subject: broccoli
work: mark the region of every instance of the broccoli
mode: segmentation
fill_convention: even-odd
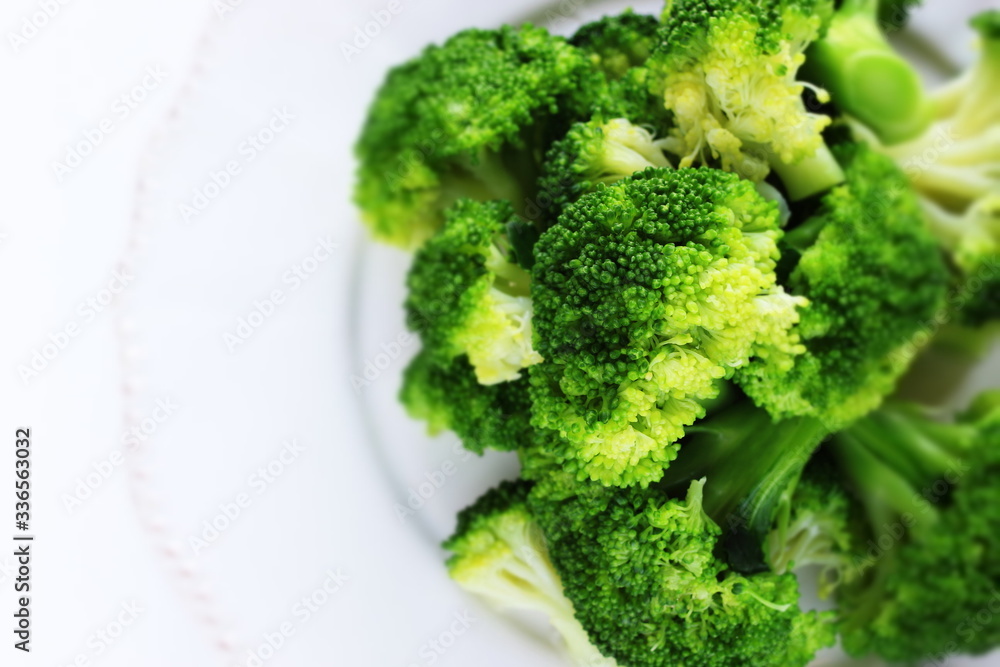
[[[482,597],[499,609],[531,610],[545,614],[564,639],[567,650],[576,662],[583,667],[616,667],[615,661],[602,655],[592,644],[576,617],[572,603],[565,597],[560,579],[549,558],[545,541],[540,528],[528,508],[527,496],[531,485],[523,481],[501,483],[459,514],[456,531],[442,546],[453,553],[447,563],[450,576],[465,589]]]
[[[508,234],[510,224],[516,221],[512,207],[506,201],[479,202],[462,198],[445,213],[445,225],[416,253],[408,278],[409,293],[405,304],[410,328],[419,333],[425,350],[442,364],[466,354],[480,383],[493,384],[517,379],[522,369],[541,360],[532,347],[532,307],[529,289],[530,274],[518,265]]]
[[[544,361],[529,368],[534,426],[559,432],[561,457],[578,475],[612,485],[646,484],[659,478],[676,454],[685,427],[704,414],[704,403],[718,394],[719,382],[755,356],[778,361],[803,351],[792,329],[806,300],[787,295],[776,282],[778,206],[760,196],[752,183],[715,169],[649,169],[587,194],[568,207],[555,225],[543,233],[535,246],[532,276],[535,343]]]
[[[806,350],[789,364],[776,364],[767,359],[757,360],[737,372],[736,380],[755,401],[777,417],[801,415],[819,418],[836,429],[877,407],[894,389],[944,304],[950,276],[906,179],[890,159],[856,143],[835,146],[834,150],[845,166],[847,182],[826,194],[816,214],[784,236],[784,256],[801,254],[784,285],[789,293],[809,300],[811,306],[803,310],[797,331]]]
[[[417,58],[392,70],[373,102],[356,149],[360,166],[355,197],[371,230],[377,239],[408,248],[417,247],[443,224],[442,212],[461,196],[479,200],[506,199],[519,208],[532,196],[539,163],[552,137],[559,135],[557,116],[580,104],[580,121],[590,117],[583,102],[577,98],[593,68],[585,54],[541,28],[526,25],[518,29],[506,26],[497,30],[465,30],[441,45],[429,47]]]
[[[982,398],[978,409],[962,420],[948,423],[935,421],[919,407],[907,404],[888,405],[835,437],[834,449],[867,517],[867,531],[859,538],[854,561],[860,578],[838,590],[844,648],[854,656],[875,653],[890,661],[906,662],[953,653],[982,653],[1000,644],[1000,618],[991,613],[986,620],[979,612],[992,606],[1000,577],[1000,562],[995,556],[1000,548],[1000,519],[996,515],[1000,469],[1000,413],[997,392]]]
[[[655,487],[595,487],[561,500],[529,494],[529,506],[545,532],[550,554],[578,618],[594,646],[628,667],[707,667],[741,665],[793,667],[807,664],[818,649],[833,644],[835,633],[831,615],[800,611],[795,575],[766,572],[745,575],[735,571],[715,554],[722,530],[703,510],[704,479],[691,482],[683,499],[674,499]]]
[[[653,16],[635,13],[630,9],[619,15],[607,16],[581,27],[568,42],[580,49],[589,56],[594,65],[610,79],[614,80],[623,78],[630,68],[643,66],[657,45],[658,39],[659,21]]]
[[[821,131],[831,122],[827,116],[806,110],[801,94],[810,88],[821,103],[828,100],[826,92],[796,79],[807,45],[817,38],[832,9],[832,0],[675,0],[666,4],[659,46],[647,65],[654,72],[653,85],[662,92],[665,106],[675,114],[676,127],[670,134],[669,150],[682,157],[681,166],[718,161],[722,168],[759,183],[774,168],[794,201],[825,191],[843,180],[841,169],[824,142]]]
[[[604,122],[597,120],[573,125],[566,136],[554,143],[547,154],[539,189],[548,195],[547,217],[551,221],[555,221],[568,204],[577,200],[581,195],[592,191],[601,183],[609,184],[650,167],[670,167],[662,149],[663,139],[657,140],[646,128],[635,126],[626,119],[619,118]]]
[[[478,382],[473,369],[464,355],[447,362],[436,361],[426,350],[421,350],[405,369],[400,398],[411,417],[427,422],[429,432],[433,435],[446,429],[455,432],[469,451],[482,453],[486,448],[509,451],[531,440],[532,432],[529,420],[530,408],[527,378],[494,385],[483,385]]]
[[[933,119],[933,107],[916,69],[890,45],[882,28],[880,12],[883,8],[878,0],[843,0],[823,37],[813,43],[807,52],[806,74],[829,92],[832,100],[838,108],[852,115],[872,129],[885,144],[895,144],[914,138],[927,129]]]

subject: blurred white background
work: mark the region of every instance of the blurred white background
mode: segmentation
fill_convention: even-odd
[[[561,665],[548,646],[495,619],[448,583],[435,542],[450,529],[451,512],[481,491],[480,480],[509,471],[509,459],[466,460],[445,438],[414,468],[394,465],[391,447],[407,448],[407,442],[373,443],[364,415],[383,433],[419,435],[420,428],[371,407],[387,404],[412,343],[394,347],[402,329],[397,292],[407,259],[402,253],[366,247],[350,200],[353,166],[351,147],[374,89],[387,68],[465,26],[489,27],[530,16],[541,4],[531,0],[475,5],[446,0],[172,0],[5,0],[0,12],[0,313],[0,500],[0,657],[0,664],[61,666],[370,665]],[[33,451],[32,654],[13,650],[12,500],[14,431],[30,426]],[[939,3],[918,16],[918,26],[960,36],[974,3]],[[457,472],[417,515],[400,517],[399,506],[419,484],[438,479],[445,463],[457,463]],[[556,29],[570,30],[597,10],[565,0]],[[363,388],[353,381],[371,362],[387,368]],[[361,289],[377,276],[389,276],[394,289]],[[956,38],[944,44],[959,58],[966,44]]]

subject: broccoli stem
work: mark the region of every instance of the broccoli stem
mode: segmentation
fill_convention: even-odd
[[[933,523],[937,515],[919,493],[919,488],[910,483],[905,477],[869,449],[872,434],[857,430],[856,426],[835,436],[833,449],[843,469],[851,480],[868,516],[869,522],[874,532],[884,531],[889,533],[901,520],[911,528]],[[916,518],[929,516],[931,520],[918,522]]]
[[[787,191],[791,201],[798,201],[826,191],[839,184],[845,180],[845,175],[840,165],[828,147],[824,143],[814,155],[792,164],[784,163],[775,156],[771,161],[771,166],[781,179]]]
[[[881,29],[878,20],[878,2],[874,0],[846,0],[832,20],[826,35],[812,45],[807,53],[807,74],[829,91],[837,105],[872,128],[885,144],[895,144],[919,135],[931,124],[934,109],[925,91],[918,72],[891,47]]]
[[[847,436],[889,466],[913,488],[924,488],[959,468],[958,464],[975,444],[976,429],[968,425],[936,422],[912,409],[887,407],[853,424]]]

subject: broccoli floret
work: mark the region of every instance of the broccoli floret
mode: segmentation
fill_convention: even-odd
[[[445,213],[445,226],[416,253],[408,278],[409,293],[405,304],[410,328],[420,334],[424,350],[444,365],[460,355],[467,355],[480,383],[491,384],[517,379],[522,369],[541,360],[532,347],[532,308],[528,273],[518,265],[507,232],[511,223],[516,221],[512,207],[506,202],[479,202],[463,198]]]
[[[615,485],[646,484],[659,478],[675,456],[685,427],[704,414],[703,403],[717,395],[719,382],[755,356],[776,360],[803,351],[792,329],[806,300],[789,296],[776,283],[778,206],[760,196],[752,183],[715,169],[650,169],[594,191],[569,206],[555,225],[542,234],[536,246],[532,280],[536,346],[545,361],[530,368],[534,425],[561,434],[561,458],[581,476]]]
[[[565,138],[554,143],[547,154],[539,189],[547,195],[547,217],[550,222],[555,221],[569,203],[576,201],[582,195],[592,191],[601,183],[609,184],[648,168],[670,166],[663,152],[663,139],[657,140],[648,129],[634,125],[622,117],[605,122],[598,120],[575,124]]]
[[[843,180],[842,171],[824,143],[822,132],[831,119],[806,109],[802,96],[804,89],[812,87],[820,102],[828,99],[826,92],[796,79],[805,48],[819,36],[823,23],[832,11],[832,0],[675,0],[666,4],[659,47],[647,66],[654,71],[654,85],[662,92],[665,106],[675,114],[676,126],[670,136],[670,150],[681,157],[681,167],[699,163],[718,164],[758,183],[774,168],[794,201],[824,191]]]
[[[997,516],[1000,463],[1000,439],[996,395],[992,396],[968,421],[948,423],[935,421],[916,405],[890,404],[835,437],[835,450],[867,516],[868,532],[859,539],[855,565],[862,578],[838,589],[844,647],[853,655],[875,653],[890,661],[908,662],[955,653],[982,653],[1000,644],[1000,617],[979,613],[992,605],[1000,576],[1000,562],[995,556],[1000,548],[1000,520]]]
[[[588,55],[592,63],[611,80],[621,79],[630,68],[642,66],[656,47],[658,40],[659,23],[656,17],[642,14],[636,14],[630,9],[618,15],[608,16],[582,26],[569,41]]]
[[[835,633],[830,614],[803,613],[798,606],[798,590],[795,575],[766,572],[747,576],[734,571],[716,555],[721,529],[703,510],[704,480],[691,482],[684,499],[673,499],[655,487],[599,488],[559,501],[531,496],[528,501],[548,540],[550,554],[580,621],[593,643],[604,653],[631,667],[708,667],[740,665],[793,667],[807,664],[819,648],[832,645]]]
[[[581,94],[583,77],[592,75],[592,65],[583,53],[543,29],[528,25],[518,28],[506,26],[497,30],[466,30],[449,39],[443,46],[431,46],[419,57],[392,70],[373,102],[356,150],[360,163],[356,199],[375,238],[404,247],[417,247],[443,224],[442,212],[461,196],[479,200],[506,199],[519,208],[532,196],[540,160],[557,129],[550,126],[557,115],[582,102],[573,98]]]
[[[833,103],[840,109],[857,118],[873,130],[885,144],[895,144],[914,138],[927,129],[933,119],[933,108],[917,70],[890,45],[880,23],[880,0],[844,0],[833,17],[824,36],[812,44],[807,53],[806,72],[812,80],[829,91]]]
[[[400,398],[411,417],[428,422],[428,432],[433,435],[447,429],[455,432],[469,451],[481,453],[487,448],[506,451],[512,450],[530,441],[533,433],[529,422],[530,408],[527,378],[494,385],[483,385],[478,382],[473,369],[464,355],[447,362],[440,362],[423,349],[405,369]]]
[[[615,661],[602,655],[592,644],[576,617],[572,603],[564,595],[560,579],[549,558],[545,541],[539,526],[529,511],[527,500],[530,484],[523,481],[501,483],[459,514],[456,532],[443,545],[453,553],[447,563],[451,577],[465,589],[482,597],[501,610],[526,610],[544,613],[564,639],[566,647],[572,658],[582,667],[615,667]]]
[[[803,253],[784,285],[789,293],[808,299],[811,305],[803,310],[797,330],[807,351],[786,363],[776,364],[767,359],[756,360],[737,373],[737,381],[753,399],[777,417],[805,415],[821,419],[834,430],[877,407],[895,387],[943,307],[949,283],[948,270],[925,223],[907,180],[890,160],[863,146],[847,143],[834,148],[846,168],[847,182],[826,194],[816,215],[785,235],[786,254]]]

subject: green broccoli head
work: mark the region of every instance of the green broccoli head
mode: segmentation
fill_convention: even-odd
[[[802,351],[792,329],[806,300],[789,296],[776,283],[777,242],[780,237],[777,205],[760,197],[753,184],[727,172],[709,169],[650,169],[588,194],[569,206],[556,224],[544,233],[535,246],[532,289],[536,346],[545,361],[530,368],[534,425],[561,434],[563,461],[579,475],[614,485],[646,484],[659,478],[676,454],[684,429],[704,413],[703,403],[717,395],[719,383],[752,357],[770,358],[776,365]]]
[[[450,38],[443,46],[430,46],[419,57],[391,71],[372,104],[356,150],[360,164],[355,198],[375,238],[404,247],[417,247],[443,224],[443,212],[460,196],[479,200],[506,199],[520,207],[531,196],[540,160],[549,140],[550,121],[578,102],[571,99],[580,94],[582,78],[591,74],[592,65],[584,54],[544,29],[527,25],[520,28],[504,27],[497,30],[467,30]]]
[[[481,384],[492,384],[518,379],[522,369],[541,360],[532,347],[532,307],[529,292],[530,275],[517,264],[508,233],[511,223],[516,221],[512,207],[504,201],[479,202],[463,198],[445,213],[445,226],[416,253],[408,278],[409,293],[405,304],[410,328],[419,333],[425,350],[442,364],[466,354]]]
[[[925,224],[908,182],[892,161],[860,145],[848,144],[835,149],[845,165],[847,183],[827,193],[814,217],[786,235],[788,253],[803,252],[784,285],[790,293],[808,299],[811,305],[803,311],[797,330],[807,351],[790,364],[776,365],[763,358],[738,371],[737,380],[753,399],[777,417],[808,414],[838,428],[877,407],[894,388],[943,305],[949,278],[947,269]]]
[[[480,454],[487,448],[506,451],[513,450],[531,440],[530,407],[527,378],[493,385],[483,385],[478,382],[474,370],[464,355],[442,363],[426,350],[422,350],[405,369],[400,398],[411,417],[427,422],[429,432],[434,435],[444,430],[450,430],[457,434],[466,448]]]
[[[566,207],[586,193],[592,192],[600,183],[609,184],[648,168],[670,166],[663,152],[661,140],[657,140],[649,130],[631,123],[622,117],[605,122],[600,120],[574,124],[565,138],[555,142],[548,152],[539,186],[540,192],[547,195],[548,205],[546,211],[548,220],[553,223]]]
[[[864,509],[868,524],[866,533],[859,539],[855,563],[861,578],[838,589],[844,647],[854,655],[874,653],[894,662],[907,662],[957,653],[982,653],[1000,644],[1000,616],[980,613],[994,607],[1000,576],[1000,564],[994,555],[1000,550],[1000,524],[997,479],[1000,474],[1000,405],[994,393],[988,402],[992,409],[980,410],[973,420],[950,423],[937,422],[915,405],[889,405],[836,436],[836,451]]]
[[[681,167],[698,163],[717,164],[727,171],[734,171],[754,181],[761,181],[773,167],[782,179],[792,199],[802,199],[832,187],[844,178],[824,143],[822,132],[831,119],[806,109],[801,94],[809,85],[796,79],[805,48],[818,37],[832,9],[832,0],[675,0],[666,4],[659,47],[649,62],[657,89],[662,91],[665,106],[673,112],[677,124],[670,136],[669,149],[681,157]],[[828,100],[825,91],[814,89],[820,101]]]
[[[607,16],[582,26],[569,41],[586,54],[594,65],[611,80],[621,79],[632,68],[642,66],[653,52],[659,40],[658,32],[660,25],[656,17],[642,14],[636,14],[630,9],[618,15]]]
[[[819,648],[832,645],[835,633],[830,614],[804,613],[798,607],[798,588],[795,576],[764,573],[747,576],[736,573],[715,555],[721,529],[702,509],[703,480],[692,482],[684,500],[673,499],[653,488],[603,488],[557,502],[531,495],[528,500],[548,540],[550,554],[582,626],[600,651],[631,667],[705,667],[743,665],[792,667],[807,664]]]
[[[575,616],[573,605],[564,595],[560,579],[549,558],[544,537],[528,506],[527,500],[530,484],[523,481],[501,483],[459,514],[456,531],[442,546],[453,554],[446,563],[451,577],[465,589],[480,596],[501,610],[526,610],[544,613],[564,639],[568,651],[577,663],[589,667],[615,667],[615,661],[603,656],[592,644]]]
[[[875,132],[884,143],[893,144],[911,139],[927,129],[933,119],[933,107],[916,68],[897,52],[887,40],[885,28],[898,28],[900,17],[905,17],[905,7],[911,2],[896,0],[844,0],[839,6],[825,34],[811,46],[807,53],[806,74],[829,91],[833,103],[840,109],[858,119]],[[884,12],[899,14],[895,24],[882,21]]]

